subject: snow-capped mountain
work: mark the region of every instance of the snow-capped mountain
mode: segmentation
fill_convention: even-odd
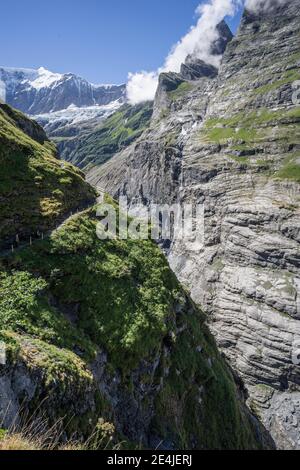
[[[83,127],[87,129],[93,128],[123,105],[126,100],[126,85],[95,85],[71,73],[65,74],[54,73],[42,67],[36,70],[31,69],[0,67],[0,101],[3,101],[29,115],[43,126],[49,137],[63,139],[79,134]]]
[[[54,73],[49,71],[42,67],[37,70],[0,67],[0,98],[4,101],[16,108],[30,115],[37,115],[65,110],[71,106],[79,108],[99,106],[104,106],[119,100],[121,104],[125,101],[126,85],[95,85],[71,73],[65,74]]]

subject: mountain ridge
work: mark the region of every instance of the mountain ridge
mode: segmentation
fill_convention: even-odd
[[[1,91],[5,97],[7,103],[23,112],[33,116],[40,114],[44,114],[62,110],[67,108],[72,105],[79,107],[84,107],[96,105],[106,105],[113,101],[124,99],[126,84],[116,85],[97,85],[89,83],[88,81],[72,73],[59,74],[51,72],[42,67],[38,69],[20,69],[16,68],[0,67],[0,80],[6,89]]]

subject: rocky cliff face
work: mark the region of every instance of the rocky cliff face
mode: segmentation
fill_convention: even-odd
[[[197,202],[205,205],[205,246],[196,252],[188,243],[173,243],[168,253],[171,266],[182,282],[187,285],[193,297],[210,314],[211,324],[219,345],[247,388],[248,402],[272,435],[279,448],[300,449],[300,370],[297,358],[300,340],[299,277],[300,257],[299,241],[300,216],[299,205],[300,159],[299,106],[292,98],[293,91],[292,84],[300,78],[299,18],[300,8],[298,0],[289,0],[282,6],[275,4],[271,12],[245,12],[238,35],[227,47],[218,76],[207,74],[196,80],[182,80],[168,89],[162,76],[156,100],[154,117],[150,127],[138,142],[116,156],[103,167],[90,170],[89,178],[94,184],[98,183],[115,195],[126,194],[131,201],[142,200],[146,203],[155,202]]]

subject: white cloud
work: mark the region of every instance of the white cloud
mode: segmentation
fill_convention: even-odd
[[[129,80],[127,86],[127,95],[129,102],[133,105],[137,104],[141,102],[153,100],[155,95],[158,84],[159,72],[147,72],[143,71],[135,74],[129,73]]]
[[[181,65],[189,54],[193,54],[206,62],[219,67],[221,57],[210,55],[210,50],[211,46],[218,36],[216,27],[222,20],[226,16],[230,16],[234,15],[237,8],[244,5],[250,10],[257,12],[266,11],[277,5],[286,3],[289,0],[207,0],[206,3],[200,3],[196,11],[199,16],[197,23],[172,49],[165,61],[164,65],[155,71],[149,72],[130,73],[127,88],[127,96],[130,103],[135,104],[145,101],[154,99],[160,73],[165,72],[179,72]]]
[[[211,55],[210,50],[212,44],[218,37],[216,27],[227,15],[232,16],[235,12],[237,7],[242,4],[242,0],[208,0],[205,4],[200,3],[196,11],[199,16],[197,23],[172,49],[165,61],[164,65],[156,71],[150,72],[140,72],[136,74],[129,74],[129,81],[127,87],[127,94],[130,104],[136,104],[148,100],[153,100],[157,89],[159,74],[163,72],[179,72],[181,65],[189,54],[195,54],[198,58],[219,67],[220,61],[220,57]]]
[[[235,12],[239,1],[233,0],[212,0],[208,3],[200,4],[196,11],[199,15],[199,19],[196,26],[192,27],[189,33],[184,36],[174,48],[167,58],[164,67],[164,71],[170,71],[179,72],[181,65],[189,54],[194,54],[199,58],[218,67],[221,58],[211,55],[210,50],[211,46],[218,38],[218,34],[216,27],[227,15],[232,16]]]

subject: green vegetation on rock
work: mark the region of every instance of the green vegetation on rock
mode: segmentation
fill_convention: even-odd
[[[26,130],[33,136],[43,136],[43,131],[37,124],[24,117],[20,119],[20,113],[13,110],[5,105],[0,105],[0,157],[1,169],[0,192],[0,243],[15,236],[28,236],[38,230],[45,231],[55,225],[56,221],[69,211],[94,199],[95,194],[91,187],[85,182],[83,174],[70,164],[64,163],[56,159],[53,145],[47,140],[42,144],[35,140],[31,136],[24,133],[22,129]]]
[[[93,165],[100,165],[113,157],[116,153],[130,145],[133,142],[141,135],[147,126],[152,116],[152,102],[148,102],[136,106],[124,105],[111,116],[91,130],[84,131],[74,138],[60,139],[56,141],[62,157],[83,168]]]
[[[217,351],[203,318],[192,315],[185,317],[185,329],[179,340],[174,343],[172,355],[168,358],[167,365],[171,370],[165,386],[157,398],[158,415],[154,423],[159,429],[161,434],[172,440],[175,434],[180,436],[179,447],[188,449],[190,440],[193,435],[197,441],[197,448],[202,449],[243,449],[246,441],[250,448],[255,448],[257,444],[253,438],[253,429],[245,414],[241,411],[240,404],[237,400],[236,389],[232,376]],[[193,403],[193,408],[189,405]]]
[[[50,405],[60,403],[62,395],[83,404],[84,391],[89,390],[96,409],[92,414],[86,410],[80,415],[75,427],[86,434],[92,429],[89,420],[93,423],[100,417],[110,420],[111,409],[102,397],[96,399],[96,390],[90,366],[99,350],[107,351],[106,373],[113,375],[118,372],[122,378],[123,393],[133,393],[132,375],[142,364],[160,362],[153,376],[144,373],[142,382],[155,388],[162,380],[163,386],[155,400],[155,409],[152,429],[162,439],[173,439],[180,448],[190,448],[191,442],[198,448],[235,448],[234,439],[238,448],[257,448],[249,418],[243,414],[231,373],[219,355],[215,344],[205,324],[205,317],[188,298],[171,271],[165,258],[155,243],[149,240],[98,240],[96,232],[97,220],[95,208],[74,216],[47,239],[35,243],[32,247],[20,249],[13,255],[2,259],[0,281],[0,339],[14,346],[14,363],[20,358],[26,362],[28,368],[43,375],[41,386],[44,393],[51,393]],[[59,416],[71,418],[66,404],[58,412]],[[148,407],[146,400],[141,406],[147,412]],[[36,393],[35,401],[39,401],[40,388]]]
[[[65,319],[60,317],[47,300],[50,294],[55,297],[59,305],[70,311],[78,305],[77,331],[83,332],[86,338],[95,344],[104,346],[111,354],[111,361],[118,367],[124,368],[136,365],[136,361],[141,359],[159,346],[162,338],[168,331],[167,319],[174,302],[174,293],[178,287],[175,276],[171,274],[167,263],[154,243],[149,241],[111,240],[100,243],[96,235],[97,218],[92,210],[83,215],[74,217],[47,240],[37,243],[34,247],[22,250],[13,258],[12,267],[29,270],[18,272],[14,271],[1,277],[0,291],[5,299],[0,304],[0,324],[3,329],[10,325],[16,329],[48,339],[60,345],[63,343],[70,346],[72,328],[68,330]],[[82,349],[86,349],[86,345],[78,335],[73,332],[73,346],[77,343]]]
[[[287,158],[283,165],[274,175],[274,177],[279,179],[286,180],[291,180],[300,183],[300,153],[298,152],[294,154],[293,154]]]
[[[291,69],[293,70],[289,70],[282,75],[276,80],[259,87],[255,89],[253,93],[256,95],[262,95],[270,92],[274,90],[276,90],[285,85],[293,83],[295,81],[300,79],[300,74],[299,70],[297,70]]]
[[[261,152],[267,141],[277,141],[279,145],[292,147],[299,143],[300,136],[299,133],[300,107],[295,106],[288,109],[269,110],[264,108],[254,111],[238,113],[228,118],[210,118],[205,123],[199,134],[201,143],[215,143],[229,147],[233,155],[236,153],[241,157],[247,157]],[[283,149],[283,153],[287,152]]]
[[[189,82],[182,82],[176,89],[168,93],[169,96],[172,101],[176,101],[176,100],[181,98],[185,95],[191,91],[192,91],[195,86],[195,85]]]

